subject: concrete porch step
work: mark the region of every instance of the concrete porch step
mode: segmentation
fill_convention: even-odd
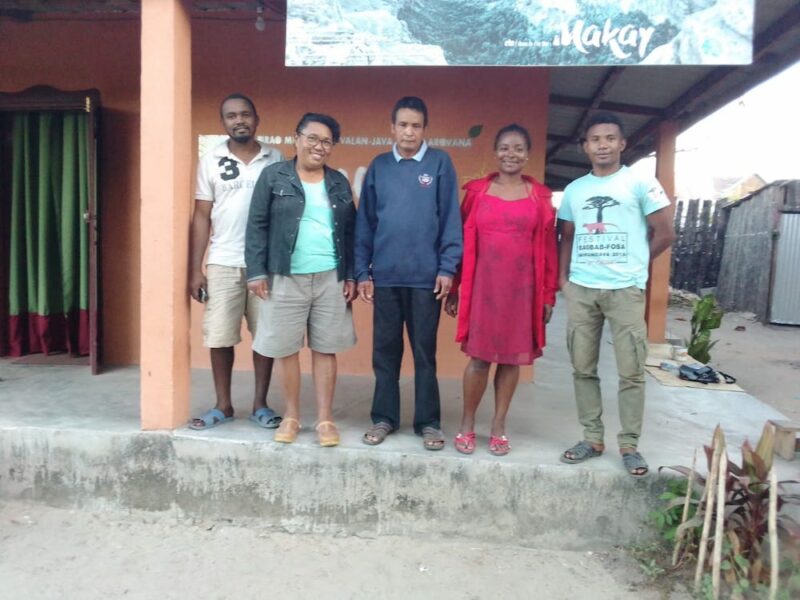
[[[626,544],[648,534],[642,524],[663,484],[655,477],[640,481],[601,466],[615,456],[605,456],[580,466],[529,463],[477,456],[461,457],[451,447],[440,453],[424,452],[418,438],[408,433],[396,433],[379,448],[359,447],[348,431],[343,447],[328,449],[316,447],[310,433],[293,446],[222,436],[222,428],[212,433],[124,432],[6,428],[0,430],[1,496],[10,499],[27,499],[55,506],[169,513],[180,519],[253,519],[281,530],[368,536],[411,534],[461,536],[558,549],[577,549],[600,543]],[[413,443],[419,450],[403,448]]]

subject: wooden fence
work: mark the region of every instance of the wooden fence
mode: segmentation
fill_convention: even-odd
[[[723,201],[694,200],[676,202],[674,225],[677,237],[672,247],[672,259],[670,285],[674,288],[686,290],[697,293],[703,288],[716,287],[720,270],[727,220],[727,212],[721,209]]]
[[[774,182],[722,211],[726,214],[725,248],[720,267],[717,298],[724,310],[753,312],[764,323],[772,321],[773,303],[778,302],[778,316],[783,302],[791,303],[797,295],[795,284],[800,278],[800,260],[778,263],[778,253],[782,248],[781,255],[797,256],[798,247],[786,225],[785,216],[800,211],[800,179]],[[796,321],[793,310],[789,308],[790,318],[781,320]]]

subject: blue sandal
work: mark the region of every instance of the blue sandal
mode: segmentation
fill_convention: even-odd
[[[229,421],[233,420],[234,416],[227,417],[223,412],[216,408],[212,408],[199,418],[193,419],[189,422],[188,427],[194,430],[203,430],[212,428]],[[196,425],[192,422],[198,420],[203,424],[199,425]]]
[[[630,452],[626,452],[622,454],[622,461],[624,466],[630,475],[636,478],[645,477],[649,471],[649,466],[642,456],[638,451],[634,451]]]
[[[249,420],[255,423],[259,426],[268,429],[273,429],[278,428],[283,418],[277,414],[274,410],[268,407],[262,407],[249,416]]]
[[[567,450],[563,452],[560,458],[562,462],[570,464],[575,464],[583,462],[591,458],[602,456],[603,451],[595,449],[589,442],[582,440]],[[571,457],[566,454],[571,454]]]

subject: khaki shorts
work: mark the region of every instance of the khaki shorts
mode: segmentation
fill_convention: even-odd
[[[259,317],[262,323],[268,323],[272,326],[259,328],[252,347],[258,353],[268,357],[280,358],[292,355],[300,350],[307,334],[309,348],[320,353],[332,354],[343,351],[353,346],[356,341],[350,305],[346,303],[343,294],[344,282],[338,281],[336,269],[320,273],[284,276],[275,274],[269,276],[269,293],[267,299],[262,302]]]
[[[254,294],[248,291],[244,268],[215,265],[208,265],[206,270],[208,299],[205,306],[203,325],[204,346],[211,348],[233,347],[241,341],[241,331],[242,317],[246,318],[248,329],[255,336],[261,300]]]

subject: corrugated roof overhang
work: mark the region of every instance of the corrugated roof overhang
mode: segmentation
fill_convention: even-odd
[[[628,144],[624,160],[631,163],[655,151],[657,126],[664,121],[675,121],[682,131],[764,81],[800,60],[800,3],[796,0],[757,0],[754,31],[753,63],[745,66],[640,66],[618,67],[552,67],[547,139],[546,183],[554,189],[559,189],[588,170],[589,165],[578,144],[584,123],[593,110],[603,109],[617,112],[623,120],[627,132]],[[133,0],[0,0],[0,17],[27,20],[41,18],[48,14],[93,13],[109,18],[138,14],[141,2]],[[236,13],[249,12],[248,19],[254,18],[260,0],[192,0],[194,15],[200,18],[231,13],[231,18],[242,18]],[[285,19],[286,5],[284,0],[266,0],[263,4],[269,19]]]

